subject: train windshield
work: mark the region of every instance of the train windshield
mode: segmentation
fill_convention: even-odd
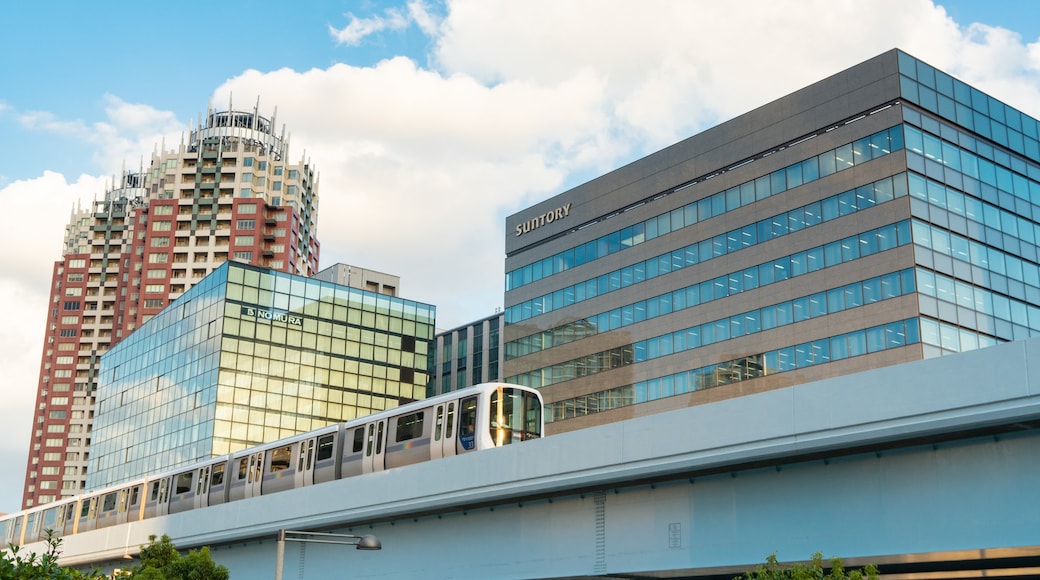
[[[535,394],[519,389],[501,387],[491,393],[490,406],[490,432],[496,446],[500,446],[541,437],[542,418],[540,401]]]

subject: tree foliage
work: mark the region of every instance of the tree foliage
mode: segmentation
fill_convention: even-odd
[[[833,558],[830,562],[830,568],[829,573],[825,568],[822,554],[818,552],[812,555],[810,564],[797,563],[790,566],[781,565],[778,561],[775,553],[770,555],[764,565],[757,566],[754,571],[745,574],[737,578],[744,580],[861,580],[865,579],[874,580],[878,579],[878,569],[873,565],[868,565],[861,569],[845,570],[840,558]]]
[[[21,550],[19,546],[12,546],[0,557],[0,579],[9,580],[98,580],[106,577],[97,571],[85,572],[70,568],[63,568],[58,565],[58,559],[60,555],[61,537],[55,537],[49,529],[46,534],[47,551],[41,555]]]
[[[229,580],[229,572],[227,568],[217,564],[213,561],[208,547],[190,550],[186,556],[179,553],[168,536],[164,534],[158,541],[154,535],[149,537],[151,543],[143,548],[140,555],[141,563],[130,570],[131,577],[135,580]]]
[[[212,560],[208,547],[188,551],[186,556],[179,553],[168,536],[164,535],[158,541],[155,536],[150,536],[151,543],[141,550],[141,564],[118,575],[136,580],[229,580],[229,572],[226,567],[218,565]],[[8,551],[0,553],[0,580],[100,580],[109,578],[97,570],[86,572],[71,568],[63,568],[58,565],[61,540],[48,530],[46,540],[48,550],[42,555],[22,550],[17,546],[11,546]]]

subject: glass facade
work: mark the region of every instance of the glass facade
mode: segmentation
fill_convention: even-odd
[[[1040,122],[901,51],[891,51],[858,66],[546,202],[507,220],[505,380],[543,389],[551,433],[633,416],[641,404],[654,412],[871,368],[989,346],[1040,334]],[[554,207],[566,207],[574,223],[544,225],[531,234],[510,229]],[[847,93],[849,86],[872,87],[869,91]]]
[[[434,306],[238,263],[226,263],[102,357],[88,487],[93,489],[307,431],[424,398],[430,370],[435,318]]]

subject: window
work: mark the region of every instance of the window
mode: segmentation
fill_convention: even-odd
[[[274,449],[272,452],[270,467],[270,472],[273,473],[290,468],[290,464],[292,449],[292,444]]]
[[[79,287],[67,287],[65,293],[66,296],[82,296],[83,289]]]
[[[164,279],[168,276],[166,270],[155,269],[151,269],[147,271],[146,277],[150,279]]]
[[[424,411],[411,414],[398,418],[397,426],[396,441],[401,442],[421,437],[423,433]]]
[[[66,301],[63,305],[63,310],[79,310],[82,304],[78,301]]]
[[[222,485],[224,481],[224,476],[225,464],[221,463],[213,466],[211,475],[210,486]]]
[[[150,242],[150,247],[170,247],[170,238],[166,237],[153,237]]]
[[[193,472],[185,472],[177,476],[175,487],[175,494],[183,494],[188,492],[191,490],[193,477]]]
[[[358,453],[362,451],[364,442],[364,427],[355,429],[354,434],[352,453]]]
[[[163,293],[165,288],[164,284],[150,284],[145,286],[145,293]]]
[[[74,358],[73,356],[60,356],[56,358],[56,364],[73,364]]]
[[[72,268],[84,268],[86,264],[86,259],[72,259],[68,261],[67,267]]]
[[[79,315],[70,315],[68,316],[62,316],[60,320],[61,320],[61,324],[77,324],[79,321]]]
[[[74,283],[82,282],[84,279],[83,273],[69,273],[66,278],[67,282]]]
[[[254,236],[250,235],[245,235],[241,236],[235,236],[235,245],[242,246],[250,246],[254,245]]]
[[[173,215],[173,205],[155,205],[152,210],[154,215],[159,216],[166,216]]]
[[[168,221],[157,221],[152,223],[152,230],[155,231],[163,231],[163,232],[172,230],[172,222]]]
[[[148,263],[153,264],[163,264],[168,263],[169,255],[164,253],[149,253]]]
[[[237,229],[255,229],[256,225],[256,221],[252,219],[237,220]]]
[[[330,459],[333,455],[334,439],[334,435],[326,435],[318,439],[318,447],[316,461],[320,461]]]
[[[254,214],[257,212],[257,208],[256,204],[250,203],[248,204],[240,204],[238,207],[239,213],[244,214]]]
[[[234,254],[234,258],[248,261],[252,260],[252,252],[246,251],[235,251]]]
[[[105,495],[102,502],[102,511],[107,512],[114,510],[116,506],[117,492],[112,492]]]

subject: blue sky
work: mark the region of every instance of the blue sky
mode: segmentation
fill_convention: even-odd
[[[71,208],[103,193],[107,180],[124,166],[135,167],[161,143],[172,149],[205,106],[251,108],[259,97],[261,115],[272,116],[292,135],[290,157],[310,159],[319,172],[321,264],[345,262],[402,276],[401,295],[437,305],[439,327],[450,328],[487,315],[502,304],[504,217],[510,213],[896,46],[1035,116],[1040,116],[1040,1],[892,0],[865,2],[746,0],[742,3],[672,0],[475,0],[179,2],[41,0],[0,4],[0,200],[12,219],[5,229],[15,248],[0,258],[0,294],[8,316],[0,330],[0,425],[0,460],[11,468],[0,474],[0,512],[17,510],[41,352],[51,265],[60,255],[63,229]]]

